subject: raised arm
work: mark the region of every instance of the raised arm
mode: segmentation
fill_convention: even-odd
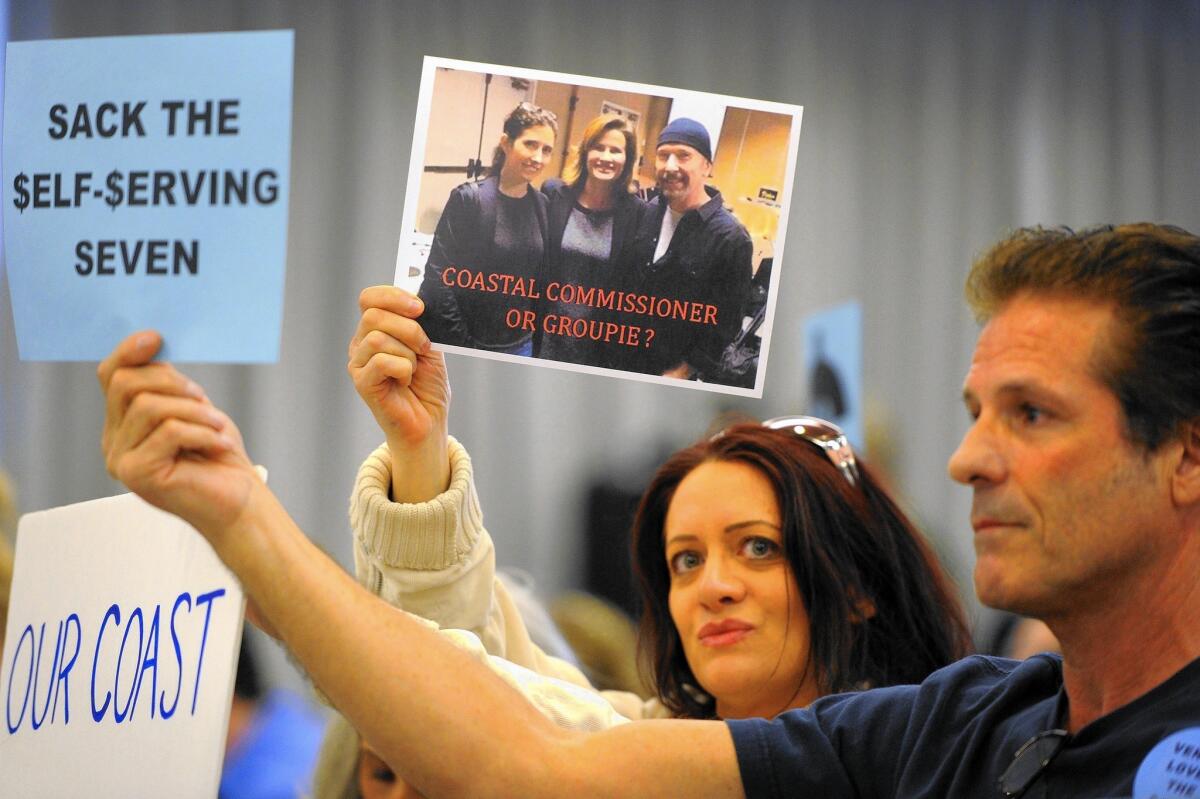
[[[572,664],[549,656],[535,645],[505,584],[496,578],[494,545],[483,523],[470,457],[463,446],[447,436],[447,415],[451,393],[442,354],[427,350],[420,323],[424,309],[419,299],[394,285],[365,288],[359,298],[361,317],[349,347],[348,369],[356,388],[382,429],[386,440],[359,468],[350,507],[356,575],[360,583],[389,603],[445,627],[469,630],[480,638],[487,652],[543,674],[591,688],[585,676]],[[662,714],[661,706],[622,692],[604,692],[604,696],[622,716],[631,718]],[[559,722],[571,727],[588,715],[567,696],[559,705],[542,707]],[[430,471],[441,466],[447,458],[450,472],[446,481],[427,479]]]
[[[306,538],[257,475],[237,443],[236,429],[227,417],[215,415],[192,384],[164,363],[146,366],[161,342],[155,334],[134,334],[101,364],[98,375],[109,400],[103,441],[109,471],[153,505],[183,517],[205,536],[319,687],[404,778],[430,796],[693,796],[734,797],[742,795],[732,740],[725,725],[714,722],[636,722],[591,735],[559,729],[481,663],[363,589]]]
[[[358,581],[391,604],[444,626],[470,630],[480,637],[488,651],[536,668],[528,635],[505,590],[495,579],[494,546],[485,528],[467,451],[447,435],[447,418],[451,393],[443,355],[428,350],[428,341],[418,321],[424,310],[420,299],[395,286],[373,286],[360,293],[361,318],[349,346],[348,372],[387,440],[360,467],[349,509]]]
[[[450,388],[442,353],[431,351],[429,339],[416,319],[425,310],[421,299],[393,286],[373,286],[360,292],[361,319],[349,346],[348,371],[360,396],[370,409],[385,437],[391,458],[391,499],[397,502],[415,503],[429,501],[446,490],[451,482],[447,431]]]

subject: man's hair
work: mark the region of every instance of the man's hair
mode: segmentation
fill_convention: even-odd
[[[1182,422],[1200,417],[1200,238],[1178,227],[1141,223],[1118,226],[1100,226],[1076,232],[1066,228],[1025,228],[1017,231],[977,259],[967,279],[964,293],[979,322],[986,322],[1018,295],[1053,296],[1084,299],[1112,306],[1118,325],[1103,339],[1107,347],[1097,351],[1096,374],[1116,395],[1125,416],[1128,438],[1151,453],[1177,432]]]

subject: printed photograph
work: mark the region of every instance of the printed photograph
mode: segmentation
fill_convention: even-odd
[[[420,295],[426,306],[421,325],[443,351],[761,397],[802,111],[798,106],[632,83],[426,57],[424,66],[394,283]]]

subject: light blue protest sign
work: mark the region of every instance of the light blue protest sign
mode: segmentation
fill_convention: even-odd
[[[833,422],[841,427],[855,448],[862,452],[865,445],[863,427],[862,358],[862,312],[860,303],[853,301],[809,315],[803,321],[804,365],[808,388],[806,412]]]
[[[8,275],[19,353],[22,360],[100,360],[125,334],[152,327],[165,334],[163,357],[178,361],[263,362],[278,358],[286,252],[293,48],[291,30],[13,42],[7,45],[3,145],[3,215]]]

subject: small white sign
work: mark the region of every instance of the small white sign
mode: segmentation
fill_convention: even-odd
[[[243,589],[202,537],[186,523],[128,494],[25,515],[18,526],[15,567],[0,677],[3,724],[0,733],[0,767],[5,795],[28,797],[128,797],[135,796],[216,797],[219,782],[244,611]]]

